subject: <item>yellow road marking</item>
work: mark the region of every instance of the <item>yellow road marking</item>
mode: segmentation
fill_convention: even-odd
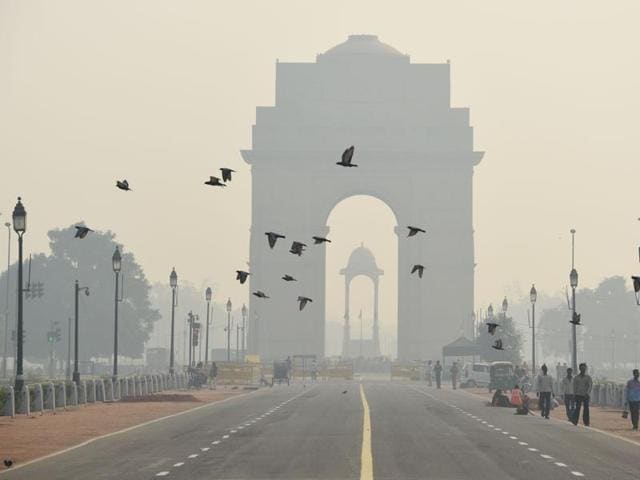
[[[370,412],[369,407],[362,384],[360,384],[360,391],[363,407],[363,432],[362,441],[361,464],[361,469],[360,480],[373,480],[373,463],[371,445],[371,431]]]

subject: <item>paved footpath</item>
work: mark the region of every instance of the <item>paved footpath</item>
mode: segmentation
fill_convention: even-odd
[[[484,399],[459,391],[437,390],[416,384],[397,384],[385,382],[343,383],[312,386],[281,386],[211,405],[109,437],[3,474],[0,479],[154,479],[162,477],[177,479],[457,479],[554,479],[583,478],[621,480],[640,478],[640,446],[592,430],[538,417],[514,416],[512,410],[486,407]]]

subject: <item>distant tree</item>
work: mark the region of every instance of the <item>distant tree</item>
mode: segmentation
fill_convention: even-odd
[[[67,340],[67,320],[74,317],[74,280],[78,280],[81,286],[89,286],[90,296],[81,294],[79,300],[80,359],[86,360],[92,357],[107,357],[113,354],[115,281],[112,266],[112,255],[116,247],[115,236],[112,232],[92,232],[84,239],[74,239],[75,229],[73,225],[64,229],[49,231],[51,255],[39,254],[32,258],[31,285],[42,284],[42,296],[38,297],[36,289],[26,294],[24,302],[25,356],[40,359],[46,358],[49,347],[47,340],[47,332],[55,320],[60,324],[63,341],[56,345],[59,354],[66,352]],[[141,268],[136,262],[133,254],[124,250],[122,254],[122,279],[124,299],[119,305],[119,354],[132,357],[141,357],[154,322],[159,318],[158,312],[152,308],[149,299],[150,286]],[[15,298],[11,300],[9,317],[11,330],[15,321]],[[11,265],[11,289],[15,292],[17,265]],[[0,278],[0,292],[5,290],[7,276],[5,271]],[[26,281],[28,264],[24,268]]]
[[[510,361],[517,365],[521,364],[522,358],[522,341],[520,332],[517,329],[512,317],[506,316],[500,314],[494,317],[493,322],[500,324],[494,335],[489,335],[486,323],[481,323],[478,327],[478,333],[476,339],[477,344],[481,346],[482,351],[481,356],[483,360],[491,362],[496,361]],[[502,339],[504,351],[497,350],[491,347],[497,339]]]

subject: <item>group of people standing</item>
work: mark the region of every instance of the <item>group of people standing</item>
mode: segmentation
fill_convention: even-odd
[[[540,374],[536,377],[535,390],[538,397],[541,415],[548,420],[551,407],[551,400],[557,393],[561,398],[565,406],[566,415],[568,420],[577,425],[579,421],[581,410],[583,423],[586,427],[590,425],[590,419],[589,402],[593,384],[591,376],[587,374],[587,364],[582,362],[579,366],[579,374],[574,377],[572,368],[566,368],[566,375],[559,383],[559,392],[554,392],[554,384],[553,377],[548,374],[548,367],[543,363]]]
[[[436,386],[439,390],[441,388],[442,380],[443,366],[438,359],[434,365],[430,359],[425,366],[425,380],[429,386],[433,386],[433,381],[435,380]],[[457,362],[455,360],[449,370],[451,376],[452,388],[456,390],[459,382],[460,368]]]

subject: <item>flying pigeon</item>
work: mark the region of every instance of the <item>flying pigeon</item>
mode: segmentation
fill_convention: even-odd
[[[497,350],[504,350],[503,346],[502,341],[501,339],[497,339],[492,347],[493,348]]]
[[[313,236],[314,244],[316,245],[328,242],[329,243],[331,243],[331,240],[328,239],[323,237]]]
[[[352,160],[354,152],[354,146],[351,146],[345,150],[342,155],[341,161],[340,162],[336,162],[336,164],[345,167],[356,167],[359,165],[353,164],[352,165]]]
[[[240,284],[244,284],[247,278],[250,274],[249,272],[244,271],[240,270],[236,270],[236,280],[240,280]]]
[[[291,244],[290,253],[300,256],[301,256],[304,249],[307,245],[303,243],[295,241]]]
[[[10,458],[5,458],[3,461],[5,467],[8,468],[12,467],[13,463],[13,460]]]
[[[76,230],[76,232],[74,238],[78,238],[83,239],[87,236],[89,232],[93,232],[93,230],[85,226],[75,226]]]
[[[574,312],[572,318],[569,322],[570,323],[576,325],[581,325],[581,314]]]
[[[427,232],[423,229],[418,227],[411,226],[407,226],[407,227],[409,230],[408,237],[410,237],[414,236],[418,233],[425,233]]]
[[[264,292],[257,290],[259,291],[253,292],[253,295],[259,298],[267,299],[271,297],[267,296]]]
[[[129,189],[129,184],[127,180],[125,179],[126,180],[116,182],[116,187],[122,190],[127,191],[131,191],[130,187]]]
[[[220,170],[222,173],[222,179],[225,183],[232,180],[232,173],[235,173],[235,171],[231,169],[227,168],[220,168]]]
[[[414,265],[411,271],[411,274],[415,273],[417,271],[420,278],[422,278],[424,269],[424,266],[419,264],[415,264],[417,265]]]
[[[312,302],[312,299],[302,296],[298,296],[297,302],[298,300],[299,304],[299,310],[302,311],[308,302]]]
[[[490,335],[494,335],[497,327],[499,326],[499,324],[490,322],[487,322],[486,324],[488,328],[488,332]]]
[[[270,248],[273,249],[278,239],[281,238],[283,239],[287,237],[278,233],[272,232],[266,232],[265,235],[267,235]]]
[[[214,176],[210,176],[210,178],[208,181],[204,182],[204,184],[212,186],[218,186],[223,187],[227,186],[225,184],[221,182],[219,178]]]
[[[288,282],[294,281],[298,281],[295,278],[287,274],[286,274],[281,278],[284,280]]]

